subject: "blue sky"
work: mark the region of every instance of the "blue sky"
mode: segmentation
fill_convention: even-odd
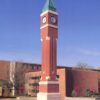
[[[57,57],[58,61],[58,65],[69,66],[73,66],[77,64],[79,62],[87,63],[88,65],[96,67],[100,66],[100,15],[100,0],[53,0],[55,7],[56,7],[59,14],[59,29],[58,50],[58,55]],[[46,0],[0,0],[0,60],[15,60],[28,62],[37,63],[41,63],[41,52],[40,31],[40,14]]]

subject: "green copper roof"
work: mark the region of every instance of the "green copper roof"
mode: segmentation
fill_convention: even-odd
[[[47,11],[48,10],[56,11],[56,9],[53,4],[52,1],[53,0],[47,0],[45,5],[42,11],[43,12]]]

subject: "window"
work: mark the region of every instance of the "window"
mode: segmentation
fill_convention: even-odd
[[[59,79],[59,75],[56,75],[56,78]]]

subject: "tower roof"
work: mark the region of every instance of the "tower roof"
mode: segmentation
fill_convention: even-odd
[[[48,11],[46,10],[56,11],[56,9],[53,4],[52,0],[47,0],[44,7],[42,11],[43,12]]]

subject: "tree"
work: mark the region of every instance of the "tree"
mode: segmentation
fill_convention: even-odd
[[[13,62],[10,62],[10,67],[9,71],[10,75],[10,80],[8,82],[12,91],[12,96],[16,95],[15,94],[15,64],[17,63]],[[12,84],[12,88],[11,86]]]
[[[28,65],[24,63],[16,63],[16,67],[15,67],[15,88],[16,88],[16,94],[20,94],[20,95],[23,94],[22,91],[23,90],[25,84],[25,73],[27,72],[28,69]],[[20,89],[21,91],[19,91]],[[21,94],[20,93],[21,93]]]
[[[94,67],[87,65],[89,64],[85,63],[79,62],[78,64],[74,66],[74,68],[85,69],[92,69]]]

